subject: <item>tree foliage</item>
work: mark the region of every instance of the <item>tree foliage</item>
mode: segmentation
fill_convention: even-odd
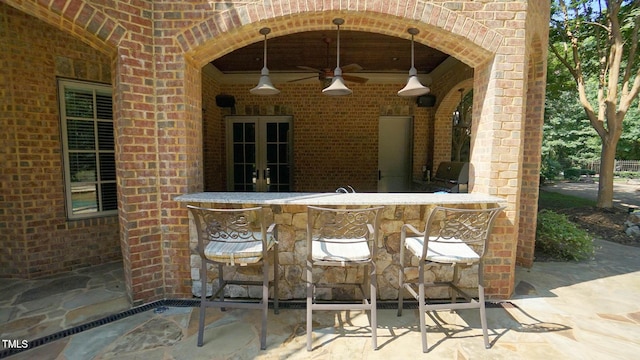
[[[470,136],[472,120],[473,90],[468,91],[467,93],[463,95],[465,89],[459,89],[461,96],[461,100],[453,114],[453,119],[454,125],[452,131],[452,153],[451,160],[459,162],[462,161],[469,161],[470,149]]]
[[[623,121],[637,97],[640,90],[640,61],[638,57],[638,34],[640,27],[640,0],[553,0],[552,5],[550,36],[550,52],[569,75],[556,79],[559,85],[557,90],[566,89],[573,89],[590,125],[595,131],[601,142],[600,161],[601,165],[597,207],[613,207],[613,175],[616,152],[625,127]],[[565,103],[566,108],[572,107],[575,102],[569,101]],[[632,143],[629,152],[635,151]],[[554,97],[554,90],[548,94]],[[625,137],[624,140],[634,141]]]
[[[623,131],[618,145],[616,158],[622,160],[640,160],[640,102],[636,98],[638,105],[633,105],[630,109],[623,124]]]

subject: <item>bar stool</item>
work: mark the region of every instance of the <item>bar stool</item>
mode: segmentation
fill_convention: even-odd
[[[376,303],[377,286],[375,261],[376,257],[376,242],[380,220],[379,213],[382,207],[359,209],[336,209],[308,206],[307,211],[308,218],[307,227],[307,259],[306,264],[307,300],[306,312],[307,332],[307,350],[312,351],[312,312],[319,310],[361,310],[370,311],[372,344],[373,350],[377,349],[377,338],[376,334],[377,326]],[[364,281],[356,283],[329,283],[325,281],[315,281],[313,277],[313,267],[357,267],[364,267]],[[316,287],[336,287],[340,286],[354,286],[360,289],[363,298],[362,303],[344,302],[316,302]],[[367,282],[368,277],[370,287],[368,299],[363,285]]]
[[[425,312],[448,309],[452,311],[458,309],[479,309],[485,347],[490,348],[487,330],[483,278],[483,260],[489,236],[495,219],[504,207],[476,210],[435,207],[427,219],[425,231],[421,232],[409,224],[404,224],[401,229],[400,263],[399,276],[399,291],[397,315],[401,317],[403,308],[403,289],[407,290],[419,303],[420,326],[423,352],[428,352],[426,333]],[[469,266],[478,265],[478,300],[474,299],[457,286],[459,279],[459,268],[463,266]],[[453,267],[453,275],[450,281],[426,283],[424,271],[427,266]],[[426,288],[444,286],[449,287],[450,302],[444,303],[427,303],[425,298]],[[405,249],[409,250],[410,256],[418,258],[418,282],[405,282]],[[458,295],[462,296],[466,302],[457,303]],[[409,237],[406,233],[411,233],[418,236]]]
[[[274,313],[279,313],[278,298],[278,245],[274,233],[275,223],[266,228],[264,209],[259,207],[240,209],[224,209],[204,208],[187,205],[197,229],[198,239],[198,252],[201,258],[200,276],[202,283],[202,287],[197,346],[202,346],[203,342],[205,315],[206,307],[221,308],[222,312],[227,308],[262,309],[261,336],[261,350],[266,349],[266,338],[270,266],[267,252],[273,250],[274,268],[273,292],[274,306]],[[237,301],[225,300],[224,290],[227,285],[249,285],[262,287],[262,296],[259,302]],[[262,277],[261,281],[246,280],[224,279],[224,266],[262,266]],[[206,296],[207,272],[207,264],[218,265],[218,290],[208,300]]]

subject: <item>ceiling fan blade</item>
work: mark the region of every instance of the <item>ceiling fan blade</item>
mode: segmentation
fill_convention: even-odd
[[[367,78],[349,75],[343,74],[342,76],[344,80],[352,82],[361,83],[365,83],[369,80]]]
[[[355,72],[363,70],[363,68],[359,65],[354,63],[352,64],[346,65],[342,67],[341,68],[343,72]]]
[[[310,79],[319,77],[316,75],[313,76],[307,77],[291,80],[287,81],[290,82],[297,82]]]
[[[298,66],[296,67],[302,70],[306,70],[315,72],[320,73],[322,72],[322,70],[310,67],[304,66]]]

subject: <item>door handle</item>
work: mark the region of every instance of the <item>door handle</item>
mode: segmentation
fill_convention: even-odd
[[[264,175],[264,180],[266,181],[267,185],[270,185],[270,169],[268,168],[266,168],[263,173]]]
[[[378,180],[381,180],[382,176],[381,177],[381,172],[382,171],[378,170]]]

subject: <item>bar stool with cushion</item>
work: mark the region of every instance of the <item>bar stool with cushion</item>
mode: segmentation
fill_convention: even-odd
[[[425,232],[421,232],[409,224],[403,224],[401,232],[398,311],[398,316],[402,316],[403,302],[403,289],[407,290],[419,303],[420,326],[423,352],[427,352],[425,312],[446,309],[453,311],[459,309],[479,309],[485,347],[490,348],[487,330],[483,278],[483,259],[493,224],[496,217],[505,207],[499,207],[479,210],[459,209],[440,207],[436,207],[430,214],[426,222]],[[478,265],[478,301],[457,286],[460,279],[459,270],[463,266]],[[434,266],[453,267],[453,274],[450,281],[436,282],[425,282],[425,268]],[[442,303],[427,303],[425,298],[426,288],[444,286],[449,288],[450,302]],[[418,282],[405,282],[405,249],[409,251],[410,256],[418,258]],[[458,295],[463,297],[465,302],[457,302]],[[408,232],[418,236],[407,236]]]
[[[376,240],[378,235],[380,207],[360,209],[336,209],[308,206],[307,241],[307,281],[307,304],[306,308],[307,324],[307,350],[312,351],[312,312],[318,310],[361,310],[370,311],[372,344],[373,350],[377,349],[376,327],[377,329],[376,302],[377,285],[376,276]],[[349,282],[329,283],[325,275],[314,281],[313,270],[317,267],[364,267],[363,282]],[[316,289],[320,287],[332,287],[353,286],[358,288],[362,294],[362,303],[343,301],[339,303],[332,301],[321,302],[316,300]],[[367,279],[370,286],[368,297],[365,289]]]
[[[269,262],[268,251],[273,251],[273,259],[274,277],[273,284],[274,312],[278,314],[278,249],[276,239],[273,234],[275,225],[266,226],[264,208],[258,207],[239,209],[218,209],[197,207],[189,205],[188,208],[195,223],[198,236],[198,252],[201,258],[200,276],[202,284],[198,337],[197,346],[203,346],[205,311],[207,307],[221,308],[224,312],[226,307],[233,308],[258,309],[262,310],[261,336],[261,349],[266,349],[266,332],[267,322],[270,266]],[[224,290],[227,285],[249,285],[262,287],[262,296],[260,301],[238,301],[229,299],[225,300]],[[224,266],[262,266],[262,280],[253,280],[224,279]],[[207,300],[207,264],[217,265],[218,271],[218,291]]]

